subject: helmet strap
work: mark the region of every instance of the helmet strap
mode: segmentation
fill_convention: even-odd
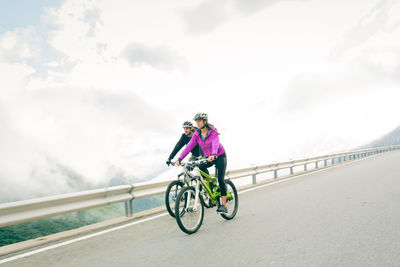
[[[202,129],[206,127],[208,127],[208,122],[203,123],[205,124],[199,129]],[[205,121],[207,120],[202,120]]]

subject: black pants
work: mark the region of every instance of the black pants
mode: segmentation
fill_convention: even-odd
[[[201,170],[206,173],[209,174],[208,169],[206,169],[214,165],[216,166],[216,176],[218,177],[218,181],[221,191],[221,196],[225,196],[227,195],[227,191],[224,179],[225,177],[226,168],[227,164],[227,160],[226,153],[224,153],[224,154],[220,156],[215,160],[211,162],[208,162],[199,166],[200,170]]]

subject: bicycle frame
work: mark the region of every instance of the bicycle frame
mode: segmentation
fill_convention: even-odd
[[[221,195],[220,192],[216,191],[213,193],[210,187],[206,182],[204,178],[203,177],[212,181],[216,184],[217,184],[217,178],[209,176],[208,174],[202,171],[197,166],[194,168],[194,172],[197,172],[202,175],[200,175],[193,177],[191,174],[187,173],[187,175],[191,178],[192,182],[191,184],[195,189],[195,201],[194,206],[196,211],[199,204],[199,199],[200,185],[202,185],[205,190],[205,191],[208,196],[212,200],[214,205],[216,204],[218,197],[222,196]],[[188,208],[189,204],[190,198],[188,198],[186,203]],[[230,198],[231,196],[230,192],[227,192],[227,197]],[[220,186],[216,186],[217,189]],[[192,183],[194,182],[195,184]]]
[[[195,211],[199,204],[199,192],[200,192],[199,188],[201,184],[206,193],[211,200],[213,205],[216,205],[218,198],[222,195],[217,190],[213,193],[208,183],[206,183],[205,179],[212,181],[217,185],[217,179],[216,177],[212,177],[206,173],[201,170],[198,166],[191,166],[191,163],[187,163],[184,165],[182,165],[183,171],[178,177],[185,175],[184,179],[185,184],[193,186],[195,189]],[[189,207],[190,198],[188,196],[186,206]],[[231,194],[227,191],[227,197],[230,198]],[[193,168],[190,171],[189,166]],[[217,189],[220,186],[216,186]]]

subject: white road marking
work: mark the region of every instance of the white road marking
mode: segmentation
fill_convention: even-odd
[[[0,264],[1,264],[15,260],[33,255],[42,252],[60,247],[67,245],[84,240],[97,236],[118,230],[134,225],[141,223],[159,218],[168,214],[167,212],[148,218],[137,221],[124,225],[109,229],[98,232],[74,239],[66,241],[53,245],[35,250],[11,257],[1,260],[0,259]]]

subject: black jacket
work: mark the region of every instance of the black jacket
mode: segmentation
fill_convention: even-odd
[[[175,146],[169,157],[169,160],[173,159],[183,146],[188,144],[188,143],[191,139],[192,138],[187,136],[183,133],[181,137]],[[193,156],[198,157],[202,155],[202,151],[199,145],[197,144],[192,150],[191,152]]]

